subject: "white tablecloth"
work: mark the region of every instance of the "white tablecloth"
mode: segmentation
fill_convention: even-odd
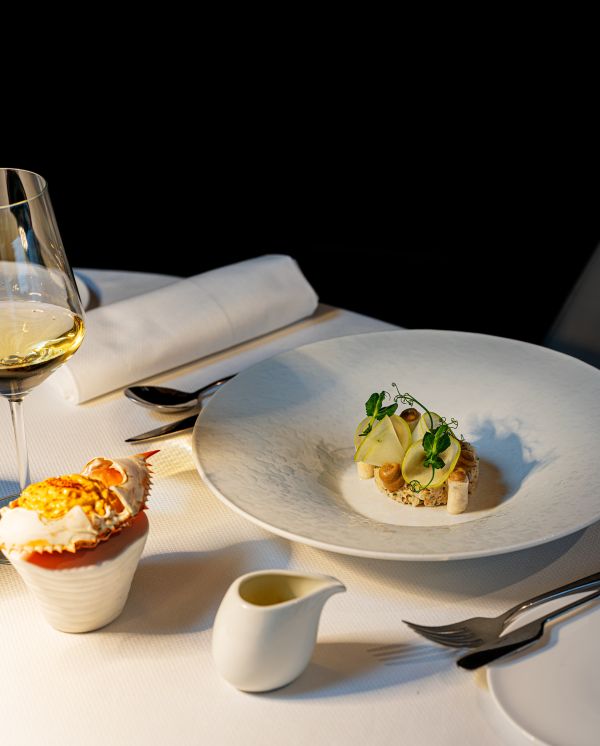
[[[156,475],[150,503],[150,536],[124,612],[114,623],[99,631],[82,635],[63,634],[49,627],[11,566],[0,566],[0,664],[2,673],[0,743],[16,746],[38,743],[72,745],[225,744],[424,744],[491,745],[507,743],[503,720],[495,715],[486,686],[485,671],[473,674],[456,668],[454,651],[427,643],[402,624],[402,618],[433,624],[481,613],[495,614],[522,599],[597,569],[600,530],[597,525],[571,537],[524,552],[484,559],[443,563],[382,562],[329,553],[274,537],[226,508],[201,481],[193,464],[189,432],[158,443],[162,451],[153,459]],[[278,691],[257,695],[238,692],[217,675],[210,652],[211,628],[218,605],[230,582],[243,573],[268,567],[331,574],[345,583],[348,593],[334,596],[325,606],[314,656],[307,670],[296,682]],[[25,400],[33,478],[77,470],[93,455],[121,455],[143,450],[123,443],[124,438],[172,419],[134,405],[116,393],[77,407],[65,403],[46,382]],[[232,372],[256,359],[262,346],[294,346],[326,337],[391,328],[387,324],[346,311],[321,307],[317,317],[234,351],[153,380],[191,388],[223,372]],[[169,277],[89,270],[81,273],[95,288],[91,302],[110,302],[173,280]],[[14,447],[7,404],[0,432],[0,494],[7,494],[15,485]],[[382,665],[370,649],[388,643],[401,645],[394,665]]]

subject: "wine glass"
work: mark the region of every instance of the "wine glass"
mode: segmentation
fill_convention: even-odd
[[[32,172],[16,169],[0,169],[0,394],[9,401],[15,435],[19,481],[21,490],[30,482],[29,466],[22,408],[23,397],[67,360],[80,347],[84,334],[84,315],[75,280],[62,246],[45,179]]]

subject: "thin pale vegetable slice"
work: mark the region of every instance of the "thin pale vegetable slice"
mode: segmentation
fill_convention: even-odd
[[[402,447],[405,451],[412,444],[412,432],[407,422],[401,416],[393,414],[390,418]]]
[[[356,429],[354,436],[354,444],[355,450],[358,450],[366,438],[368,436],[361,436],[361,434],[366,428],[371,418],[372,417],[367,416],[360,422]]]
[[[405,450],[400,441],[393,424],[389,417],[385,416],[372,431],[368,436],[366,441],[357,452],[355,459],[376,466],[380,466],[385,463],[396,463],[401,464],[405,454]]]
[[[418,481],[422,487],[435,488],[440,487],[446,480],[455,467],[461,452],[460,442],[451,436],[451,445],[439,455],[444,462],[444,467],[436,469],[433,481],[429,484],[432,474],[432,466],[424,466],[424,462],[427,457],[422,439],[414,443],[408,448],[402,463],[402,474],[407,484],[414,481]]]
[[[402,447],[406,450],[412,442],[412,433],[408,424],[405,420],[397,415],[392,415],[390,418]],[[359,424],[356,429],[354,436],[354,444],[356,452],[360,448],[368,436],[362,436],[361,434],[366,428],[371,418],[366,416]],[[377,421],[374,426],[377,426]]]
[[[412,432],[412,440],[415,442],[422,439],[427,431],[437,428],[441,423],[441,418],[436,412],[431,412],[431,418],[427,412],[424,412],[421,416],[417,424]],[[433,419],[433,425],[431,422]]]
[[[361,443],[355,454],[354,459],[356,461],[363,461],[365,455],[375,441],[372,438],[376,438],[378,433],[383,432],[383,430],[387,425],[386,421],[390,418],[386,416],[381,421],[376,421],[368,435],[361,438]]]

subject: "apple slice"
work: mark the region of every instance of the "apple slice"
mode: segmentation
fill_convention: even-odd
[[[410,445],[406,453],[402,465],[402,474],[407,484],[414,480],[418,481],[423,486],[427,485],[431,478],[432,470],[430,466],[424,467],[426,456],[422,439]],[[455,467],[461,452],[460,442],[450,435],[451,443],[440,455],[445,464],[443,468],[435,470],[434,480],[427,488],[436,488],[441,486],[446,480]]]
[[[360,423],[357,427],[354,436],[354,442],[355,450],[358,450],[367,437],[368,436],[362,436],[360,435],[366,428],[371,418],[367,415]]]
[[[356,430],[354,437],[354,442],[356,450],[356,454],[355,459],[357,463],[359,477],[364,479],[373,477],[373,464],[362,460],[374,443],[370,441],[361,449],[362,445],[377,427],[381,424],[376,421],[373,430],[366,436],[361,435],[367,426],[371,418],[367,417],[361,421]],[[400,459],[394,463],[400,464],[404,453],[412,441],[412,434],[409,425],[403,419],[396,415],[391,415],[390,419],[402,450],[402,456],[395,442],[392,447],[392,452],[395,458]]]
[[[412,433],[409,425],[401,416],[393,414],[390,418],[400,442],[405,452],[408,447],[409,447],[412,442]]]
[[[391,420],[389,416],[385,416],[373,429],[362,446],[357,453],[354,459],[376,466],[380,466],[385,463],[396,463],[401,464],[405,453],[405,449],[402,445]]]
[[[431,419],[426,411],[421,416],[417,424],[412,432],[412,440],[415,442],[422,439],[427,431],[438,427],[441,423],[441,418],[437,413],[431,412]],[[433,424],[432,426],[431,420],[433,420]]]
[[[392,415],[390,418],[402,446],[406,450],[412,442],[412,433],[408,424],[404,419],[397,415]],[[354,436],[354,442],[355,450],[358,450],[368,436],[362,436],[361,434],[366,428],[371,418],[366,416],[359,424],[356,429]],[[375,422],[375,426],[379,423]]]
[[[365,423],[364,419],[359,425],[355,434],[354,439],[355,444],[359,442],[353,459],[357,462],[361,461],[363,456],[370,446],[370,439],[373,435],[373,434],[381,424],[381,421],[376,421],[367,436],[359,436],[358,433],[364,431],[364,426],[361,431],[361,426]],[[365,418],[366,420],[370,420],[370,418]]]

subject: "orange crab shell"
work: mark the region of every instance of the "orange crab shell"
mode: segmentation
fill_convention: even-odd
[[[102,457],[98,457],[89,462],[82,471],[83,475],[99,482],[109,489],[112,494],[116,496],[125,511],[132,516],[146,507],[146,502],[150,489],[152,472],[146,460],[159,451],[154,450],[133,456],[115,460]]]
[[[73,553],[80,549],[91,549],[126,528],[140,511],[145,510],[151,483],[151,471],[147,459],[159,451],[151,451],[115,460],[101,457],[89,461],[80,474],[53,477],[29,486],[3,510],[4,517],[0,523],[0,548],[7,550],[20,550],[38,554],[64,551]],[[21,541],[8,541],[11,521],[17,524],[17,536]],[[29,533],[30,538],[23,542],[23,533]]]

